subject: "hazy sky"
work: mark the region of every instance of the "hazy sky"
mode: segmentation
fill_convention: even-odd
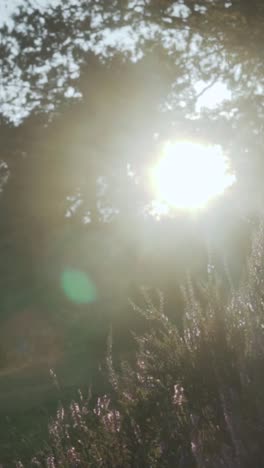
[[[37,8],[42,11],[50,7],[51,6],[55,6],[62,2],[59,0],[28,0],[27,2],[24,0],[0,0],[0,29],[3,25],[7,25],[11,30],[14,26],[14,22],[12,19],[12,15],[16,13],[19,7],[23,6],[25,9],[25,4],[28,3],[28,8]],[[72,3],[76,3],[77,2],[73,0]]]

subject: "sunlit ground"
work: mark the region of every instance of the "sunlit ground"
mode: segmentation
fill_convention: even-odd
[[[150,171],[150,178],[152,190],[154,194],[153,209],[157,215],[162,215],[167,213],[171,208],[183,210],[196,210],[204,208],[210,200],[220,195],[236,181],[235,175],[230,172],[228,161],[219,146],[210,146],[184,141],[172,142],[165,144],[161,157],[156,164]]]

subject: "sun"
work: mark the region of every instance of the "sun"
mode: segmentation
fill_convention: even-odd
[[[178,141],[173,143],[169,142],[164,145],[162,156],[154,167],[150,171],[151,186],[155,194],[155,203],[164,212],[171,208],[187,210],[196,210],[205,207],[210,200],[220,195],[235,182],[235,175],[230,172],[228,161],[222,151],[220,146],[211,146],[185,141]]]

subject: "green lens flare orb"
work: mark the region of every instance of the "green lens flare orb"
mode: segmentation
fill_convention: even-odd
[[[62,274],[61,280],[61,284],[64,291],[67,297],[72,301],[77,304],[87,304],[92,303],[96,300],[97,294],[96,288],[94,284],[86,273],[76,270],[65,270]]]

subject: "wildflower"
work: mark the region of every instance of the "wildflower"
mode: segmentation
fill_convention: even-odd
[[[183,387],[178,384],[177,384],[175,385],[174,386],[173,403],[173,404],[181,406],[184,403],[185,399],[184,395],[184,391]]]
[[[67,452],[67,460],[71,463],[80,463],[80,456],[76,451],[75,447],[71,447]]]
[[[120,430],[120,412],[116,410],[111,410],[113,411],[109,411],[104,417],[103,415],[103,422],[105,426],[105,428],[111,432],[119,432]]]
[[[56,468],[55,462],[55,458],[53,456],[49,456],[46,461],[47,468]]]

